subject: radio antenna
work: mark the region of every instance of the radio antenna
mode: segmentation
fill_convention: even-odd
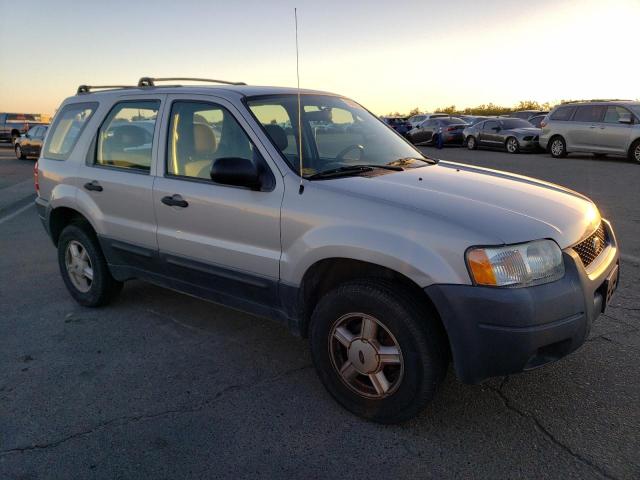
[[[298,31],[297,8],[294,8],[295,33],[296,47],[296,65],[297,87],[297,96],[298,118],[298,135],[299,157],[299,171],[300,179],[299,194],[302,194],[304,191],[303,176],[302,133],[301,107],[300,88],[299,63]]]

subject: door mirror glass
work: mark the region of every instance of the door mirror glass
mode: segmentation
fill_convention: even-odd
[[[259,169],[255,163],[249,159],[236,157],[222,157],[215,160],[212,166],[210,173],[211,180],[217,183],[250,188],[253,190],[260,190],[261,186],[260,175]]]

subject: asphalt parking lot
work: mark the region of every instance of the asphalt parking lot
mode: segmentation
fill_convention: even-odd
[[[589,156],[554,159],[545,154],[510,155],[499,152],[424,148],[427,155],[529,175],[565,185],[593,198],[616,229],[623,253],[621,286],[608,310],[595,324],[590,338],[580,350],[559,362],[521,375],[494,379],[476,387],[459,384],[451,370],[440,396],[417,419],[399,426],[380,426],[359,419],[340,408],[323,389],[312,367],[306,341],[292,336],[280,325],[140,282],[129,282],[115,304],[98,310],[79,307],[67,293],[58,272],[55,249],[40,225],[28,193],[0,206],[0,478],[230,478],[385,478],[640,478],[640,203],[640,167],[621,159],[596,160]],[[9,148],[0,146],[0,199],[23,189],[30,177],[34,161],[17,161]]]

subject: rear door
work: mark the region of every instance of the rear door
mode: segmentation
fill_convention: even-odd
[[[158,226],[158,245],[167,273],[175,279],[197,288],[205,289],[216,300],[251,310],[253,305],[269,306],[276,299],[281,249],[280,242],[280,209],[284,191],[282,178],[250,126],[231,103],[221,98],[193,95],[171,95],[168,99],[166,119],[163,123],[163,138],[154,192],[154,203]],[[265,180],[260,191],[212,182],[210,175],[212,165],[218,158],[247,159],[262,166]]]
[[[630,111],[621,106],[608,106],[605,113],[604,120],[600,127],[601,131],[600,136],[600,146],[603,152],[618,154],[626,154],[629,143],[631,139],[631,135],[633,128],[633,123],[620,123],[620,119],[626,118],[630,120],[634,118]]]
[[[156,225],[153,203],[153,186],[154,178],[150,172],[157,149],[157,127],[164,95],[135,96],[125,97],[115,102],[101,123],[86,156],[86,161],[79,169],[78,203],[90,208],[89,217],[102,224],[100,240],[111,263],[136,267],[153,271],[157,266],[157,254]]]

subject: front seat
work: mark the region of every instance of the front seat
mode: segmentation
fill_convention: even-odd
[[[267,133],[272,140],[280,151],[284,152],[288,146],[288,138],[286,133],[284,129],[278,125],[274,124],[265,124],[264,127]]]
[[[185,176],[195,177],[209,179],[212,165],[217,148],[217,141],[213,129],[208,125],[204,123],[193,123],[193,140],[192,151],[189,161],[185,166]]]

